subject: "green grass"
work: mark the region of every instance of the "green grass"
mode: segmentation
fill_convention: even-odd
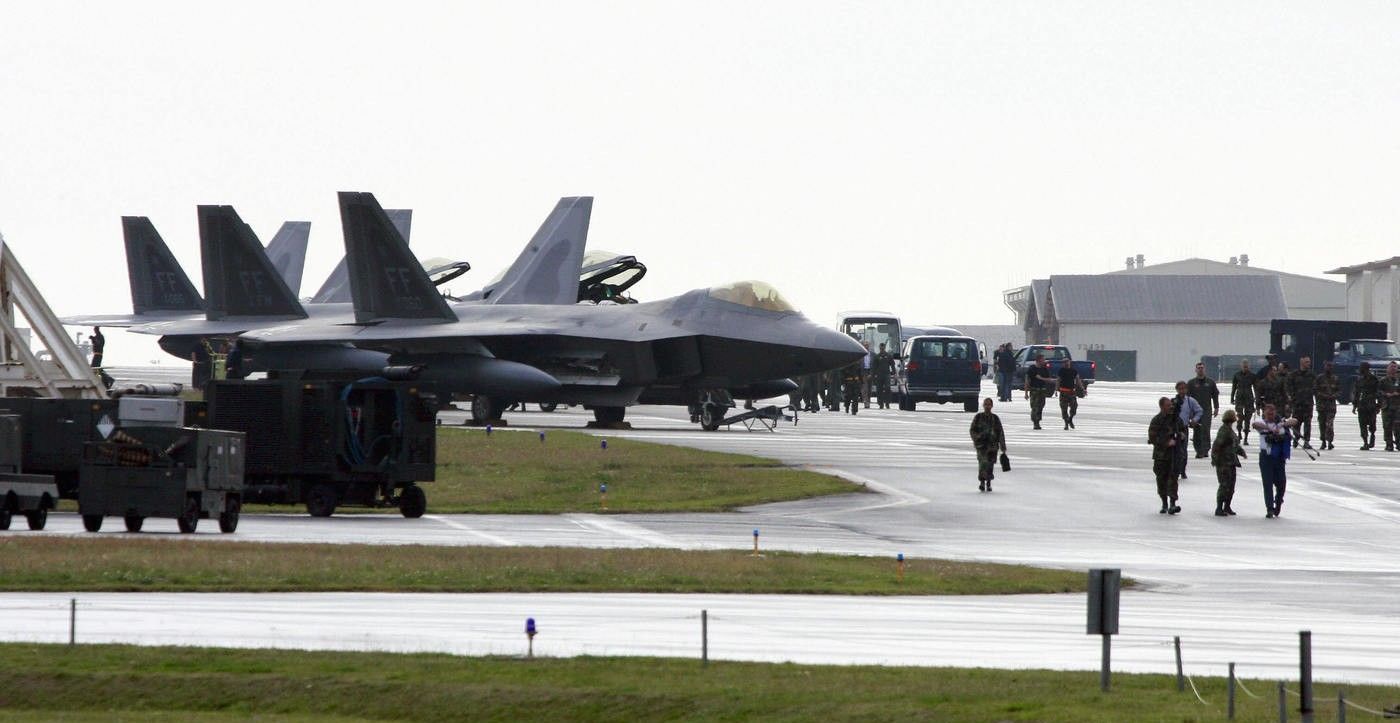
[[[575,512],[721,512],[757,504],[865,491],[865,487],[828,475],[792,467],[771,459],[609,437],[603,450],[601,438],[578,432],[549,430],[543,443],[536,432],[498,430],[489,435],[483,429],[448,427],[439,429],[437,481],[424,483],[429,513],[525,513],[548,514]],[[304,511],[301,506],[249,505],[247,511]],[[347,513],[370,510],[348,507],[336,511]],[[606,509],[599,489],[607,484]]]
[[[1191,693],[1177,693],[1172,677],[1159,675],[1115,675],[1112,693],[1100,693],[1096,672],[1014,671],[979,669],[835,666],[717,662],[702,668],[697,660],[630,658],[507,659],[454,657],[446,655],[97,646],[0,644],[0,720],[233,720],[483,720],[598,721],[725,720],[808,721],[818,720],[1087,721],[1179,722],[1224,720],[1225,684],[1220,678],[1195,680],[1209,705],[1201,705]],[[1373,709],[1395,704],[1400,693],[1393,687],[1347,685],[1348,698]],[[1255,700],[1239,695],[1236,721],[1276,721],[1274,697]],[[1336,686],[1317,683],[1318,721],[1334,720]],[[1271,691],[1268,681],[1250,681],[1256,691]]]
[[[771,552],[757,559],[742,551],[690,551],[659,549],[392,546],[210,542],[112,537],[97,538],[14,535],[0,538],[0,591],[201,591],[586,592],[674,592],[892,595],[948,595],[1076,592],[1086,589],[1085,573],[1014,565],[918,559],[907,560],[904,579],[898,581],[893,558]]]

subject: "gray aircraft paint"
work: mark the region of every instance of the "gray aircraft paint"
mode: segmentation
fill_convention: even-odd
[[[305,258],[309,242],[310,222],[291,221],[283,223],[265,249],[266,254],[281,277],[294,294],[299,292],[303,277]]]

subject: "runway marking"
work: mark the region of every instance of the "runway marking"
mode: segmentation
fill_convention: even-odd
[[[426,519],[434,520],[450,527],[467,533],[497,546],[517,546],[519,543],[496,535],[478,530],[457,521],[438,515],[424,515]]]
[[[649,546],[672,548],[687,548],[692,546],[682,544],[665,535],[613,517],[578,513],[562,515],[567,519],[582,527],[609,534],[616,535],[642,542]]]
[[[859,483],[875,491],[879,494],[893,499],[889,501],[864,506],[840,509],[832,512],[843,515],[851,513],[931,503],[929,499],[913,493],[898,489],[872,479],[837,468],[825,467],[807,467],[811,471],[828,474]],[[778,515],[778,517],[803,517],[819,521],[834,516],[829,513],[820,518],[813,517],[809,510]]]

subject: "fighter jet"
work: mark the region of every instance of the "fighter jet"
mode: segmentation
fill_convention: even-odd
[[[421,367],[424,378],[479,396],[481,417],[495,417],[503,400],[582,404],[592,408],[598,422],[617,423],[648,388],[674,390],[670,397],[692,403],[711,392],[769,384],[791,389],[787,377],[837,368],[860,358],[865,350],[848,336],[808,321],[769,285],[752,281],[696,290],[666,300],[623,305],[561,304],[560,300],[577,298],[581,244],[528,247],[504,278],[480,303],[449,303],[437,291],[371,193],[341,193],[340,201],[353,303],[353,319],[349,323],[297,317],[241,334],[246,355],[317,354],[350,348],[384,354],[389,365]],[[587,217],[564,215],[555,224],[566,236],[587,234]],[[560,207],[591,208],[592,198],[562,199]]]

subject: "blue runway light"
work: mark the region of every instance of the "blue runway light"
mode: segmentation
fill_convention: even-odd
[[[526,634],[532,636],[537,633],[536,623],[534,617],[530,617],[526,619],[525,630]]]
[[[545,441],[546,436],[545,432],[541,431],[540,433],[539,431],[539,441],[542,443],[546,442]]]
[[[606,482],[599,485],[599,490],[601,494],[606,494],[608,490]]]
[[[488,436],[492,433],[493,429],[492,425],[487,424],[485,428],[485,431]]]
[[[903,553],[898,553],[897,557],[897,561],[901,563],[905,561],[905,558]]]
[[[605,439],[601,441],[601,449],[606,450],[608,445],[606,439]]]

